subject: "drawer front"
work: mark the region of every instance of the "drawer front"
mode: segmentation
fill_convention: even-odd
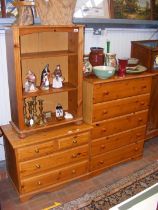
[[[52,153],[58,149],[58,145],[56,140],[51,140],[53,141],[49,141],[45,143],[37,144],[29,146],[25,146],[24,148],[19,148],[17,151],[17,157],[19,161],[23,161],[28,160],[33,158],[37,158],[43,156],[43,155],[47,155]]]
[[[126,97],[139,95],[147,93],[150,93],[151,87],[151,78],[149,77],[147,78],[140,78],[128,80],[114,82],[108,83],[102,83],[94,85],[94,92],[93,99],[93,103],[105,102],[111,100],[118,99]]]
[[[118,116],[119,116],[143,110],[148,109],[150,96],[149,94],[144,94],[146,95],[140,95],[117,100],[106,102],[95,104],[93,106],[93,122],[95,122]]]
[[[50,173],[46,173],[42,175],[36,176],[32,178],[27,179],[23,179],[21,182],[21,190],[20,188],[21,193],[25,193],[34,191],[35,190],[41,189],[48,186],[53,185],[64,182],[65,181],[70,180],[88,173],[88,161],[85,161],[80,163],[65,167],[58,170],[52,171]]]
[[[79,161],[87,159],[88,161],[88,145],[83,145],[85,146],[82,146],[64,151],[63,152],[59,152],[55,154],[45,156],[45,157],[19,163],[20,176],[23,177],[25,177],[33,174],[40,173],[47,170],[61,166],[67,164],[71,164],[76,162]]]
[[[93,128],[92,131],[92,138],[94,139],[103,137],[107,136],[124,131],[141,126],[146,124],[147,120],[148,111],[146,110],[143,111],[127,115],[120,117],[115,118],[98,123],[95,123]]]
[[[88,143],[88,142],[90,138],[90,133],[88,132],[84,133],[81,133],[68,137],[61,139],[58,140],[59,145],[59,149],[64,149],[72,147],[81,145],[87,143]]]
[[[143,149],[144,141],[139,141],[141,142],[136,143],[126,146],[120,148],[106,153],[102,155],[97,156],[91,159],[90,167],[92,172],[93,171],[98,170],[103,168],[107,168],[114,165],[130,159],[132,159],[132,157],[136,157],[141,155],[143,151]]]
[[[135,129],[131,129],[127,131],[106,137],[101,139],[95,140],[91,142],[91,156],[93,156],[101,154],[112,150],[117,149],[123,146],[129,145],[130,144],[135,143],[141,140],[143,141],[145,137],[146,126],[142,126],[144,127],[139,127]]]

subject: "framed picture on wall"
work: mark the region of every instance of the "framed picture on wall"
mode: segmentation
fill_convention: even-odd
[[[152,3],[152,19],[154,20],[158,20],[158,0],[153,0]]]
[[[110,3],[111,18],[122,19],[127,19],[150,20],[155,18],[153,14],[154,10],[154,5],[157,5],[158,7],[158,0],[111,0]]]

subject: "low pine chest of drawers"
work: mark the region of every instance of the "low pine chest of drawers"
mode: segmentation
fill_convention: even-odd
[[[131,159],[138,158],[143,155],[143,148],[146,130],[147,121],[150,98],[151,86],[152,79],[151,74],[144,73],[140,75],[128,75],[124,78],[116,77],[112,79],[104,80],[97,79],[94,77],[85,78],[83,82],[83,114],[85,122],[90,124],[93,126],[92,133],[92,138],[90,144],[90,171],[92,175],[114,165]]]
[[[23,201],[35,194],[44,191],[49,191],[50,189],[58,187],[64,184],[73,180],[87,176],[89,172],[89,150],[90,132],[91,126],[87,125],[84,123],[80,125],[69,125],[51,130],[46,130],[29,136],[23,139],[20,139],[17,134],[14,130],[11,125],[2,126],[2,130],[4,135],[4,139],[6,159],[8,173],[10,178],[19,194],[21,200]]]

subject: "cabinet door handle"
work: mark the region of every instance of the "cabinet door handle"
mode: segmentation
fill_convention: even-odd
[[[41,168],[40,164],[35,164],[36,168],[39,168],[37,169]]]

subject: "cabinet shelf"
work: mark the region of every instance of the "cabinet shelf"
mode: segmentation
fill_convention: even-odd
[[[78,89],[73,85],[67,82],[65,83],[64,83],[62,88],[57,88],[57,89],[50,87],[50,89],[48,90],[43,90],[39,88],[41,87],[36,87],[39,89],[35,92],[25,92],[23,88],[23,98],[26,98],[35,96],[39,96],[52,94],[64,92],[74,91]]]
[[[68,56],[77,55],[77,53],[75,52],[70,51],[66,50],[62,50],[60,51],[51,51],[39,52],[23,53],[21,55],[21,60],[26,59],[42,58],[47,57],[53,57],[64,56]]]

